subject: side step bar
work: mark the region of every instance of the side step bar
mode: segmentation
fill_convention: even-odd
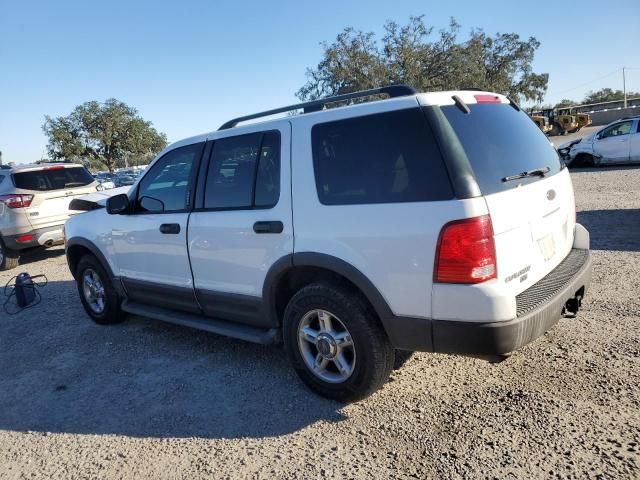
[[[122,303],[122,310],[128,313],[188,327],[242,340],[254,343],[263,344],[273,344],[279,342],[280,330],[276,328],[266,329],[244,325],[188,313],[169,310],[126,300]]]

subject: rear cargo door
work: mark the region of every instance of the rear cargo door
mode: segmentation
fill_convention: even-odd
[[[470,104],[470,113],[466,113],[454,106],[444,106],[442,110],[456,132],[469,159],[481,192],[485,198],[493,226],[496,249],[498,280],[508,292],[517,295],[553,270],[572,249],[575,218],[574,198],[570,177],[566,168],[562,168],[555,150],[546,138],[524,112],[504,103]],[[530,171],[530,175],[517,175]]]
[[[96,191],[93,178],[84,167],[76,165],[55,165],[38,169],[34,169],[16,172],[13,177],[16,188],[22,193],[33,195],[33,199],[29,207],[24,210],[33,228],[42,228],[62,224],[73,213],[68,208],[71,200],[75,197],[85,195]]]

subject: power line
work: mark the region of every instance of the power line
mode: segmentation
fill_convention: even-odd
[[[583,87],[590,84],[613,75],[621,71],[622,69],[623,68],[619,68],[607,74],[584,83],[568,89],[558,92],[549,93],[546,95],[553,95],[557,96]]]

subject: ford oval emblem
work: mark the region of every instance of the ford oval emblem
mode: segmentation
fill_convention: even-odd
[[[555,190],[549,190],[546,195],[548,200],[552,201],[553,200],[555,199],[556,195],[556,194]]]

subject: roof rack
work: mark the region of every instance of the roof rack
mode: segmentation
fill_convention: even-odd
[[[393,85],[334,96],[312,101],[287,106],[258,113],[235,118],[224,123],[218,130],[223,130],[233,128],[239,123],[245,121],[300,109],[304,109],[304,113],[309,113],[322,110],[328,104],[358,98],[382,94],[385,94],[392,98],[417,94],[416,89],[407,85],[400,84]]]

